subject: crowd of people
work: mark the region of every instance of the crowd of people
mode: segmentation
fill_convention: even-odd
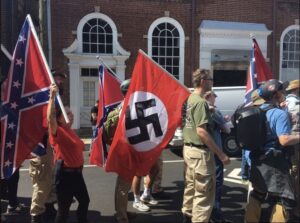
[[[247,176],[251,183],[249,195],[246,207],[245,222],[260,222],[262,203],[269,203],[274,210],[270,216],[270,222],[296,222],[299,217],[299,143],[300,139],[299,106],[299,79],[285,83],[273,79],[267,81],[252,93],[252,106],[267,108],[266,115],[267,134],[263,147],[251,152],[245,150],[244,155],[249,168]],[[224,165],[230,164],[230,159],[222,150],[221,132],[230,133],[230,128],[227,123],[231,118],[222,114],[215,105],[216,94],[212,89],[213,79],[209,70],[197,69],[192,75],[192,81],[194,89],[184,105],[183,124],[183,136],[184,140],[183,155],[185,165],[184,188],[182,208],[183,223],[213,222],[228,222],[222,214],[221,203]],[[44,138],[43,145],[47,152],[40,153],[34,150],[34,156],[30,161],[30,174],[33,185],[33,191],[30,211],[31,217],[31,223],[42,223],[46,217],[56,223],[63,223],[67,222],[69,210],[74,198],[78,201],[77,217],[79,223],[88,222],[88,210],[90,199],[82,172],[84,160],[83,156],[84,144],[71,128],[73,117],[71,110],[66,106],[66,111],[70,122],[66,123],[60,110],[54,101],[56,93],[63,94],[63,83],[66,77],[63,73],[53,72],[55,82],[50,87],[50,98],[47,111],[48,131]],[[131,188],[134,196],[133,208],[143,212],[150,211],[151,205],[155,205],[159,202],[152,195],[162,192],[161,182],[162,174],[162,157],[160,157],[150,170],[147,176],[136,176],[129,182],[117,175],[114,201],[116,213],[115,217],[118,223],[129,223],[137,214],[127,211],[128,199],[128,194]],[[1,194],[8,194],[9,203],[7,212],[20,212],[24,209],[17,199],[16,194],[19,177],[18,169],[11,178],[5,182],[5,191]],[[98,100],[91,110],[91,120],[94,132],[96,124]],[[131,81],[126,79],[121,85],[121,90],[125,97]],[[141,182],[144,177],[144,190],[141,195]],[[122,108],[122,102],[118,107],[118,113]],[[58,210],[53,206],[57,203]]]

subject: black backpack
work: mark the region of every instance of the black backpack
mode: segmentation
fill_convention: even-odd
[[[240,149],[244,149],[252,151],[257,151],[261,149],[265,143],[266,138],[267,134],[267,125],[266,112],[275,106],[268,106],[263,109],[257,106],[246,107],[238,108],[235,112],[233,116],[233,124],[235,128],[235,138],[237,145]]]

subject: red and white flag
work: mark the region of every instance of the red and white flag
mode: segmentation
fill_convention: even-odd
[[[117,172],[124,180],[131,181],[134,175],[141,176],[147,175],[165,147],[172,138],[176,129],[181,122],[181,116],[182,106],[189,95],[190,91],[180,83],[171,75],[152,60],[140,49],[134,68],[130,85],[127,93],[124,102],[115,135],[109,151],[106,167],[106,172]]]
[[[49,93],[50,80],[48,73],[47,65],[44,58],[43,53],[40,49],[39,44],[30,16],[28,14],[21,30],[14,51],[7,79],[3,86],[1,110],[1,178],[7,178],[12,175],[16,168],[20,167],[23,161],[29,157],[30,153],[42,139],[47,130],[47,121],[46,116]]]
[[[97,130],[96,134],[92,140],[91,150],[90,157],[90,163],[98,166],[103,167],[105,162],[106,145],[104,141],[102,136],[103,130],[103,125],[107,117],[108,113],[120,104],[123,99],[123,96],[120,89],[120,83],[119,79],[110,73],[108,71],[102,64],[99,67],[99,91],[98,89],[99,97],[98,113],[97,122]]]

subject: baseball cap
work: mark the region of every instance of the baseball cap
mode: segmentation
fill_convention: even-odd
[[[300,83],[299,79],[295,80],[290,81],[288,87],[287,86],[286,91],[289,91],[295,89],[300,88]]]
[[[286,82],[282,82],[276,79],[271,79],[265,82],[260,86],[258,90],[259,94],[259,96],[265,100],[269,100],[272,99],[273,95],[277,92],[279,91],[283,91],[288,87],[289,83],[288,81]]]

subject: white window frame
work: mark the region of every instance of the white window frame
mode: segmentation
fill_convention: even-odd
[[[169,23],[171,24],[178,30],[179,34],[179,80],[182,83],[184,83],[184,62],[185,38],[185,34],[183,29],[179,22],[172,18],[168,17],[162,17],[157,19],[150,25],[147,36],[148,38],[148,54],[152,59],[152,35],[154,30],[159,24],[164,23]]]
[[[283,31],[281,36],[280,39],[280,56],[279,71],[280,71],[279,74],[279,79],[281,80],[285,80],[285,78],[283,76],[283,69],[288,69],[286,68],[282,68],[283,58],[283,42],[284,38],[289,31],[294,30],[299,30],[300,32],[300,25],[293,25],[289,26]],[[293,68],[296,69],[298,68]]]
[[[78,49],[79,52],[83,52],[82,46],[83,44],[82,33],[83,35],[83,28],[84,26],[89,20],[94,19],[100,19],[106,21],[110,26],[112,30],[112,51],[113,53],[111,54],[116,54],[117,32],[118,34],[117,29],[115,24],[109,17],[104,14],[95,12],[87,15],[82,18],[79,23],[77,29],[77,35],[79,44]]]
[[[89,108],[83,106],[82,100],[83,96],[82,94],[83,86],[82,82],[84,78],[90,78],[88,77],[81,77],[81,68],[94,68],[99,66],[100,62],[96,56],[100,56],[103,61],[106,64],[116,71],[117,77],[121,80],[125,80],[125,72],[126,66],[125,61],[130,57],[130,52],[126,51],[118,42],[118,32],[115,24],[111,18],[104,14],[98,12],[94,12],[84,16],[78,24],[77,29],[77,38],[75,38],[72,44],[63,50],[63,54],[67,57],[69,61],[68,66],[69,66],[70,82],[70,106],[73,112],[74,116],[74,120],[72,128],[77,129],[81,127],[85,127],[90,125],[89,120]],[[101,19],[107,22],[111,27],[113,36],[112,40],[113,47],[112,54],[88,53],[82,53],[82,34],[83,28],[87,21],[92,19]],[[95,82],[99,80],[95,78]]]

